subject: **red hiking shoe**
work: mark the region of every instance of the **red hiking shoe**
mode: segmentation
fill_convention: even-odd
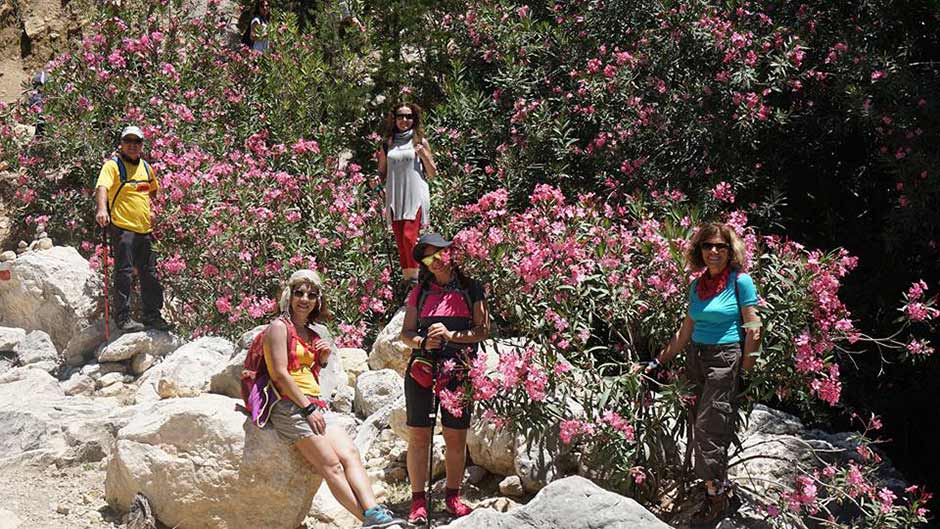
[[[471,513],[473,509],[461,501],[460,496],[458,495],[453,495],[446,497],[445,502],[446,509],[449,513],[458,518],[465,516]]]
[[[423,498],[413,498],[411,504],[410,512],[408,518],[408,522],[415,525],[423,524],[427,522],[428,513],[427,508],[427,499],[422,497]]]

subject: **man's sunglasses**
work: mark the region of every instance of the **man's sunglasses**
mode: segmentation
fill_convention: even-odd
[[[124,143],[137,144],[142,144],[143,140],[139,138],[126,138],[122,139],[123,144]]]

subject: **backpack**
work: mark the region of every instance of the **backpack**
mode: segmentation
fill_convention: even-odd
[[[470,313],[472,320],[473,310],[473,305],[469,293],[469,288],[462,288],[463,284],[460,288],[455,288],[445,287],[442,292],[445,294],[449,292],[457,292],[461,294]],[[430,290],[426,284],[421,284],[419,294],[418,301],[416,307],[418,317],[420,320],[421,311],[428,295],[430,294]]]
[[[241,375],[241,391],[245,410],[258,427],[264,427],[269,417],[271,408],[280,399],[280,395],[271,380],[264,358],[264,340],[270,325],[254,338],[249,346]],[[278,317],[283,320],[288,332],[288,370],[300,368],[296,356],[296,347],[298,341],[310,348],[297,334],[293,324],[286,315]],[[319,381],[319,361],[315,359],[312,369],[314,375]]]
[[[127,182],[128,180],[127,169],[123,161],[120,156],[115,156],[111,158],[116,164],[118,168],[120,184],[116,193],[115,194],[113,199],[108,204],[108,210],[109,214],[121,191]],[[151,167],[147,161],[142,158],[139,161],[144,164],[145,171],[148,177],[148,179],[153,177],[153,172]]]

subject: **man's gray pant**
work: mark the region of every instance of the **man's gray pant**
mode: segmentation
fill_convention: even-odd
[[[696,398],[692,410],[693,437],[690,441],[693,452],[695,474],[702,480],[727,481],[728,448],[735,439],[738,420],[738,375],[741,369],[742,349],[739,343],[712,345],[693,343],[688,359],[687,374]]]

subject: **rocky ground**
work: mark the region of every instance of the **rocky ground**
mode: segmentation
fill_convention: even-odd
[[[3,500],[0,510],[0,529],[16,527],[35,529],[109,529],[121,526],[121,516],[110,509],[104,499],[105,464],[100,462],[58,468],[55,464],[46,465],[31,463],[11,463],[0,465],[0,475],[4,476],[0,484],[0,496]]]

